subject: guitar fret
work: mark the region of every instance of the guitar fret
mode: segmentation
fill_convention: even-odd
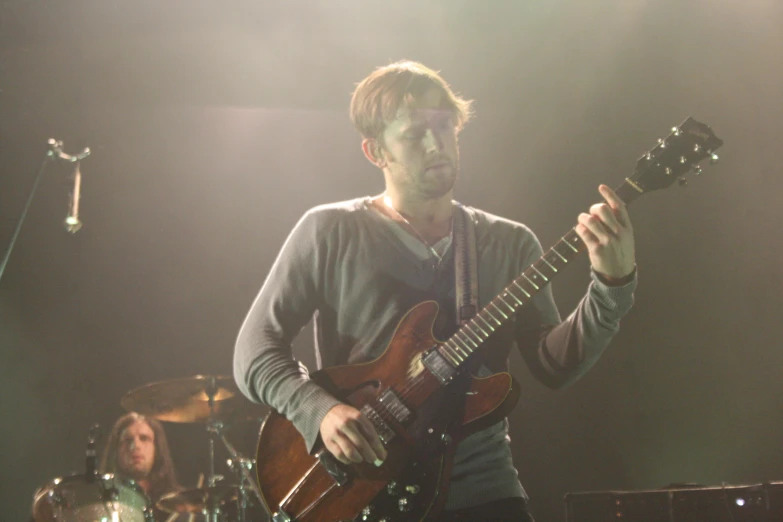
[[[447,345],[443,344],[440,349],[439,351],[441,355],[451,363],[454,367],[458,367],[459,365],[459,361],[457,361],[451,353],[447,350],[446,349]]]
[[[517,311],[516,310],[512,305],[511,305],[503,299],[501,295],[498,295],[497,298],[510,309],[512,313]]]
[[[507,294],[511,296],[517,303],[521,307],[524,303],[513,294],[514,293],[507,289],[506,290]]]
[[[513,281],[513,284],[523,292],[527,298],[531,298],[531,295],[520,285],[515,281]]]
[[[452,340],[450,345],[448,340],[445,344],[448,344],[453,350],[457,350],[459,354],[463,355],[466,360],[472,352],[468,346],[464,348],[459,344]]]
[[[549,267],[554,273],[557,273],[559,271],[544,257],[542,257],[542,259]]]
[[[563,240],[565,244],[569,246],[574,252],[578,252],[578,249],[573,246],[570,242]]]
[[[460,329],[460,330],[456,332],[455,337],[459,336],[461,333],[464,339],[461,339],[464,343],[466,339],[470,344],[473,344],[474,348],[477,348],[478,346],[472,338],[466,335],[465,334],[463,330],[465,329]]]
[[[497,305],[496,306],[492,300],[489,304],[493,306],[505,319],[507,319],[509,318]]]
[[[485,308],[486,313],[499,325],[500,325],[504,324],[499,320],[490,312],[488,308]]]
[[[537,285],[524,273],[521,275],[537,290],[539,290],[540,289],[538,285]]]
[[[489,334],[479,325],[475,322],[475,318],[470,321],[470,323],[476,328],[483,334],[485,338],[489,338]],[[481,316],[476,316],[479,317]]]
[[[490,324],[482,317],[480,313],[475,316],[482,320],[487,327],[493,332],[495,331],[494,327]]]
[[[544,281],[546,282],[549,280],[534,266],[536,265],[531,265],[531,267],[537,274],[541,276]]]
[[[478,344],[474,342],[476,346],[476,348],[485,340],[479,335],[470,327],[470,323],[468,323],[461,329],[468,332],[474,336],[478,341]],[[472,339],[471,342],[473,342]]]
[[[458,365],[459,363],[464,361],[464,359],[455,348],[452,347],[447,344],[442,345],[447,348],[451,349],[450,354],[454,356],[454,363]],[[450,353],[447,350],[446,353]]]
[[[554,251],[557,256],[565,263],[566,263],[569,261],[557,251],[555,247],[551,247],[553,248],[550,250]]]
[[[456,337],[456,335],[451,338],[454,339],[454,343],[455,347],[461,351],[462,351],[462,349],[466,350],[470,353],[470,348],[460,339]]]

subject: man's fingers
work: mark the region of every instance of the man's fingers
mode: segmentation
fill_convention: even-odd
[[[627,226],[630,222],[629,215],[628,216],[626,205],[612,189],[606,185],[599,185],[599,192],[614,211],[619,221],[623,226]]]
[[[366,439],[362,429],[361,424],[357,421],[353,420],[346,423],[346,424],[343,428],[342,433],[352,444],[356,449],[360,455],[360,463],[362,459],[369,463],[373,463],[380,459],[379,457]]]
[[[617,237],[620,233],[622,227],[617,218],[615,213],[609,205],[602,203],[591,206],[590,210],[590,214],[600,219],[600,220],[607,230]]]
[[[343,463],[349,464],[362,462],[363,457],[355,443],[343,433],[335,437],[335,441],[339,446],[345,456],[347,457],[348,461]]]
[[[575,230],[579,236],[586,245],[598,244],[598,240],[585,226],[580,223],[575,228]]]
[[[603,244],[607,244],[611,237],[609,232],[601,222],[599,219],[589,214],[583,213],[578,216],[578,223],[584,227],[588,231],[589,231],[594,241]],[[589,245],[591,241],[583,239]]]
[[[372,423],[363,415],[358,419],[365,434],[365,436],[380,461],[384,461],[388,455]]]
[[[326,441],[325,444],[326,449],[340,462],[347,465],[353,462],[347,457],[339,444],[333,441]]]

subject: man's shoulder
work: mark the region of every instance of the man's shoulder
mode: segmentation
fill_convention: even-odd
[[[311,208],[305,213],[323,219],[335,218],[348,215],[354,214],[358,211],[366,210],[368,198],[367,196],[341,201],[321,204]]]
[[[336,226],[343,226],[358,219],[364,219],[367,215],[367,207],[368,197],[362,197],[341,201],[317,205],[307,210],[301,218],[300,223],[302,226],[311,227],[323,231],[327,229],[331,229]]]
[[[462,205],[473,218],[479,233],[486,232],[493,235],[498,234],[506,237],[510,236],[522,238],[529,237],[535,237],[531,229],[525,224],[473,207]]]

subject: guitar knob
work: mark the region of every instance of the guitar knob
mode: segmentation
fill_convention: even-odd
[[[362,509],[361,514],[361,520],[364,521],[372,521],[374,517],[373,515],[374,511],[374,510],[373,506],[369,505]]]
[[[391,480],[387,485],[387,494],[391,496],[395,496],[399,495],[400,491],[399,486],[396,482],[397,481]]]
[[[412,484],[414,485],[409,485],[405,487],[405,491],[412,494],[416,494],[420,491],[420,487],[418,485]]]
[[[408,512],[411,510],[411,506],[409,501],[407,497],[401,497],[398,501],[398,507],[401,512]]]

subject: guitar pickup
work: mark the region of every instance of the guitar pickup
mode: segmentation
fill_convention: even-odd
[[[386,444],[393,440],[396,434],[376,411],[370,405],[365,405],[361,410],[362,414],[364,414],[373,425],[382,442]]]
[[[437,349],[433,348],[424,352],[422,355],[422,363],[439,381],[443,385],[449,384],[457,373],[456,368],[449,363],[445,358]]]
[[[380,396],[379,401],[398,423],[403,424],[411,418],[412,413],[392,389],[387,389]]]

